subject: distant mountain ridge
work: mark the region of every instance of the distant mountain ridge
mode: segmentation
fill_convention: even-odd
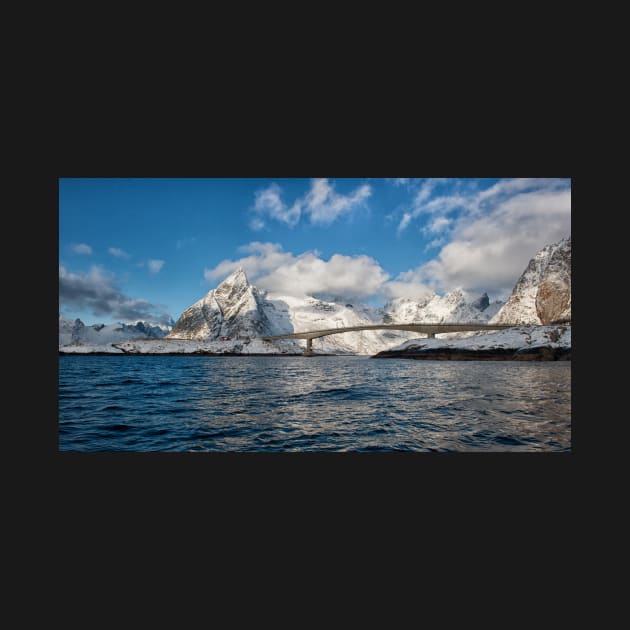
[[[485,323],[503,306],[503,302],[497,301],[490,303],[487,292],[476,299],[472,299],[461,289],[456,289],[441,296],[436,294],[430,295],[423,299],[397,298],[388,302],[383,309],[385,323],[409,323],[413,322],[432,323]]]
[[[85,325],[79,318],[72,320],[59,315],[59,346],[78,345],[85,344],[104,345],[136,338],[163,338],[169,331],[171,326],[162,326],[141,321],[131,324],[120,323],[116,324],[101,324]]]

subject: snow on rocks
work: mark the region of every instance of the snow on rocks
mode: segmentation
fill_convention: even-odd
[[[495,323],[522,324],[551,324],[558,321],[571,321],[571,236],[541,249],[531,261],[517,282],[506,304],[490,322]]]
[[[498,331],[476,332],[465,338],[433,339],[417,339],[408,341],[394,348],[378,353],[377,357],[411,356],[415,358],[442,358],[446,357],[461,358],[468,356],[472,358],[517,358],[519,354],[544,359],[570,358],[571,346],[571,325],[559,325],[557,326],[521,326]]]

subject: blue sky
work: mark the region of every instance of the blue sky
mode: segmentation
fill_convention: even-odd
[[[571,180],[554,178],[480,179],[445,178],[179,179],[66,179],[59,179],[59,236],[60,312],[67,317],[80,317],[86,324],[175,318],[240,265],[254,284],[269,291],[297,295],[307,293],[323,297],[350,296],[375,305],[397,297],[416,297],[432,290],[440,294],[459,287],[474,295],[487,291],[491,299],[505,299],[530,259],[544,246],[571,234]]]

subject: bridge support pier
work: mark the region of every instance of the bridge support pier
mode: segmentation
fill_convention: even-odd
[[[435,338],[435,332],[429,332],[431,333],[427,333],[427,338]]]
[[[312,337],[311,339],[310,337],[306,339],[306,347],[304,352],[304,356],[313,356],[312,347]]]

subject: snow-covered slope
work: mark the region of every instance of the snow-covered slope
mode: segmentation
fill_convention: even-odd
[[[500,305],[490,305],[486,293],[474,301],[459,289],[441,297],[435,294],[416,300],[405,298],[390,301],[384,308],[372,308],[348,299],[339,298],[334,301],[328,301],[309,296],[298,297],[266,292],[250,284],[243,270],[238,269],[184,312],[167,337],[169,341],[193,341],[218,343],[219,352],[247,352],[250,341],[262,336],[321,329],[337,328],[384,323],[435,322],[486,322],[497,310]],[[313,340],[313,352],[324,353],[372,354],[417,336],[416,333],[383,330],[341,333]],[[305,340],[286,340],[264,345],[255,351],[271,352],[294,351],[304,347]],[[143,347],[158,348],[154,345],[143,344]]]
[[[482,323],[488,321],[501,307],[504,303],[498,302],[490,303],[486,293],[474,300],[460,288],[441,296],[434,294],[420,300],[415,300],[407,298],[397,298],[387,303],[384,309],[386,322],[399,323],[421,322],[426,323]]]
[[[151,339],[133,340],[116,343],[112,346],[116,351],[132,354],[229,354],[302,354],[303,350],[293,339],[280,342],[266,342],[259,338],[247,339],[212,340],[184,339],[165,339]]]
[[[521,326],[498,331],[476,332],[466,338],[452,339],[412,339],[388,351],[410,352],[428,349],[448,348],[453,349],[475,350],[494,349],[506,349],[519,350],[525,348],[533,349],[539,347],[562,348],[571,349],[571,326],[566,324],[561,326]]]
[[[262,306],[267,316],[267,320],[275,324],[275,334],[322,329],[330,329],[383,323],[383,314],[380,309],[374,309],[353,301],[329,302],[310,297],[301,298],[275,294],[267,294]],[[372,354],[411,337],[410,333],[395,331],[382,331],[347,332],[320,338],[313,340],[313,351],[323,353]],[[300,339],[300,346],[304,346],[305,342]]]
[[[112,343],[135,338],[162,338],[169,332],[169,327],[139,321],[134,324],[98,324],[87,326],[79,319],[71,320],[59,315],[59,347],[74,346],[107,346]]]
[[[556,322],[571,320],[571,236],[555,244],[546,246],[532,259],[516,284],[509,299],[504,306],[490,322],[494,323],[535,324],[550,324]]]

